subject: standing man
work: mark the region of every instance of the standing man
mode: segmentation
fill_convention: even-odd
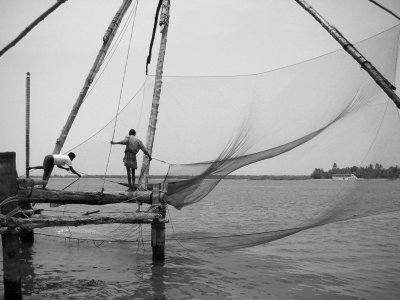
[[[137,168],[137,164],[136,155],[139,151],[139,149],[143,151],[144,154],[148,156],[149,161],[153,160],[152,159],[150,154],[144,145],[141,140],[135,137],[136,132],[133,128],[129,132],[129,136],[126,136],[124,140],[117,142],[111,141],[111,145],[117,144],[126,145],[125,151],[125,155],[123,161],[127,171],[128,180],[129,188],[135,190],[135,171]]]
[[[75,174],[79,177],[81,177],[81,176],[77,171],[76,172],[72,166],[72,160],[77,156],[72,152],[71,151],[68,155],[54,154],[48,155],[44,158],[43,165],[41,166],[32,167],[28,167],[28,170],[35,169],[42,169],[44,170],[42,178],[45,181],[43,185],[44,190],[46,186],[51,175],[53,169],[55,164],[56,166],[60,168],[65,170],[70,171]]]

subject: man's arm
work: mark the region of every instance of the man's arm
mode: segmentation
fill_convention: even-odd
[[[69,169],[72,173],[73,173],[77,175],[79,177],[81,177],[81,175],[75,170],[74,169],[71,165]]]
[[[57,165],[58,168],[63,169],[68,171],[69,170],[71,169],[69,168]]]
[[[151,155],[150,154],[142,142],[139,139],[139,147],[143,152],[146,156],[148,156],[149,161],[153,160],[152,159]]]
[[[126,139],[125,139],[123,140],[122,140],[118,142],[111,141],[110,143],[113,145],[116,144],[126,145]]]

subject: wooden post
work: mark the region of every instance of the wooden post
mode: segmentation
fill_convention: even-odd
[[[26,75],[26,165],[25,163],[26,169],[26,177],[29,178],[29,172],[28,168],[30,165],[30,72],[27,72]]]
[[[29,172],[28,168],[30,164],[30,74],[28,71],[26,74],[26,165],[26,177],[29,178]],[[22,233],[21,237],[21,241],[25,243],[32,244],[34,241],[34,234],[33,229],[31,230],[23,230]],[[32,209],[32,207],[30,203],[25,203],[21,205],[21,209],[26,210]]]
[[[8,232],[2,235],[3,265],[4,291],[4,295],[5,299],[22,299],[21,288],[21,272],[19,262],[19,255],[21,248],[20,238],[18,233],[14,232]],[[7,152],[3,153],[0,153],[0,202],[12,196],[17,194],[16,178],[17,178],[15,157],[16,157],[15,152]],[[1,206],[1,213],[6,215],[18,207],[18,202],[11,202],[8,204]]]
[[[159,219],[154,219],[151,226],[151,241],[153,257],[153,261],[164,261],[165,257],[165,223],[160,221]],[[152,204],[160,204],[160,185],[156,183],[153,187],[153,199]],[[165,207],[163,207],[161,213],[162,217],[165,218]]]

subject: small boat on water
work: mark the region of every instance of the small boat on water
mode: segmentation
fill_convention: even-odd
[[[332,176],[332,180],[342,180],[351,181],[358,180],[358,178],[353,174],[333,174]]]

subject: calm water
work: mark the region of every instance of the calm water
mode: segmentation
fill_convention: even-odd
[[[151,257],[149,225],[107,225],[37,230],[33,247],[24,249],[20,259],[23,265],[23,287],[24,299],[278,299],[400,299],[400,181],[369,180],[353,182],[313,181],[263,181],[225,180],[204,200],[179,211],[170,207],[167,228],[166,259],[164,263],[153,263]],[[118,213],[136,210],[136,204],[119,204],[99,207],[70,205],[51,208],[47,205],[41,205],[46,214],[61,215],[72,215],[100,209],[100,213]],[[236,244],[251,246],[267,240],[263,234],[314,223],[321,216],[329,216],[330,224],[302,231],[284,238],[252,247],[230,247]],[[83,179],[78,184],[72,185],[70,189],[99,190],[99,180]],[[50,188],[62,188],[74,179],[53,179]],[[108,182],[105,190],[121,190],[120,186]]]

